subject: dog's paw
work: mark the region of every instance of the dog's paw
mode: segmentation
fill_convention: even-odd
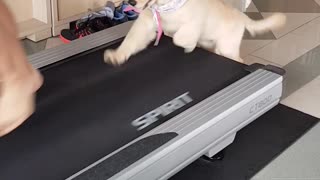
[[[197,43],[192,42],[194,41],[189,41],[188,39],[184,38],[179,38],[179,37],[177,34],[175,37],[174,35],[173,42],[174,44],[179,47],[184,48],[184,52],[186,53],[190,53],[194,51],[197,46]]]
[[[119,53],[118,51],[114,50],[106,50],[104,53],[104,62],[110,64],[114,65],[115,66],[119,66],[126,62],[127,58],[126,57],[123,53]]]
[[[193,47],[191,48],[185,48],[184,51],[186,53],[192,53],[195,49],[197,47]]]

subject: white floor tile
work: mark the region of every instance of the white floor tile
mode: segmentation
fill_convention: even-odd
[[[313,25],[318,24],[319,26],[320,22],[320,17],[318,17],[316,18],[306,24],[310,24]]]
[[[320,0],[315,0],[316,3],[320,5]]]
[[[249,55],[244,58],[243,59],[245,63],[245,64],[250,65],[256,63],[262,64],[265,65],[273,65],[279,67],[281,67],[281,65],[276,64],[272,62],[270,62],[260,58],[253,56]]]
[[[261,48],[271,42],[273,41],[271,40],[243,40],[241,46],[240,51],[240,55],[241,57],[245,57],[251,53]]]
[[[320,135],[320,124],[318,124],[283,153],[252,178],[251,180],[320,180],[320,150],[319,152],[320,143],[319,139]]]
[[[320,18],[318,18],[313,21],[304,25],[299,28],[298,28],[292,32],[292,34],[300,36],[305,38],[306,39],[312,39],[320,42]]]
[[[320,77],[318,77],[288,97],[281,102],[283,104],[298,110],[316,117],[320,118]]]
[[[316,18],[317,17],[319,17],[320,15],[319,13],[285,13],[287,17],[287,20],[286,25],[282,28],[281,29],[272,31],[276,38],[279,38],[284,35],[307,23]],[[261,13],[264,18],[268,17],[274,13]]]
[[[256,56],[261,58],[275,63],[284,66],[294,60],[311,50],[320,44],[320,41],[319,41],[313,37],[307,34],[303,35],[298,35],[290,33],[279,39],[252,53],[252,55]]]

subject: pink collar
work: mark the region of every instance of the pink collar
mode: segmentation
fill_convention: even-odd
[[[159,11],[155,10],[156,9],[151,9],[152,11],[154,20],[157,26],[157,35],[156,40],[154,46],[157,46],[159,43],[163,33],[163,30],[161,20]]]

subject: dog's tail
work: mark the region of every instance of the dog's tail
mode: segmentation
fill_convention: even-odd
[[[286,21],[286,16],[282,13],[274,13],[274,14],[262,20],[253,20],[244,14],[243,13],[245,20],[245,26],[246,28],[252,36],[256,36],[255,35],[264,33],[270,30],[274,30],[280,28],[285,25]]]

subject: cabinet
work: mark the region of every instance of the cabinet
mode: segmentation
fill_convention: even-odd
[[[53,35],[59,35],[59,34],[62,29],[69,28],[69,26],[70,22],[74,21],[88,14],[90,9],[91,10],[97,10],[105,5],[107,1],[105,0],[51,0],[52,2]],[[250,0],[224,0],[236,7],[240,10],[244,10],[246,2],[247,1],[252,1]],[[116,5],[116,6],[120,4],[123,0],[112,0]]]
[[[4,0],[5,3],[14,15],[19,31],[18,37],[21,39],[26,38],[30,39],[34,41],[39,41],[47,38],[52,36],[51,29],[52,29],[51,16],[51,9],[50,0]]]
[[[54,36],[59,34],[62,29],[69,28],[69,26],[70,22],[74,21],[88,14],[91,10],[95,11],[100,9],[101,8],[106,4],[107,0],[51,0],[52,10],[52,23],[53,31],[52,31]],[[117,6],[123,1],[119,0],[112,0],[116,5]]]
[[[3,0],[7,5],[11,11],[13,13],[19,28],[19,38],[26,38],[30,39],[34,41],[39,41],[50,37],[59,35],[61,30],[69,27],[70,23],[90,13],[90,10],[95,11],[100,9],[106,4],[107,0]],[[248,4],[252,0],[224,0],[240,10],[244,11]],[[123,1],[121,0],[112,0],[115,4],[117,6]]]

